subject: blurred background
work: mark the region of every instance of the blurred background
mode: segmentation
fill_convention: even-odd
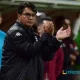
[[[0,27],[1,29],[2,30],[6,32],[9,28],[15,21],[16,19],[17,13],[16,9],[17,11],[17,6],[20,2],[25,1],[33,2],[37,7],[40,12],[44,12],[49,16],[51,16],[54,20],[56,16],[62,15],[68,17],[71,21],[72,25],[73,24],[76,17],[76,13],[79,11],[80,7],[80,0],[0,0],[0,10],[2,14],[3,20],[3,21]]]

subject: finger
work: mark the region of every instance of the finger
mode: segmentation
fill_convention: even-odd
[[[67,32],[66,30],[67,34],[71,35],[71,30],[67,30]]]
[[[53,31],[54,29],[53,25],[51,24],[49,27],[49,31]]]
[[[49,25],[51,24],[46,24],[48,25],[44,26],[45,31],[47,31],[48,32],[51,26]]]
[[[70,34],[68,31],[67,36],[70,37],[71,33]]]
[[[71,31],[71,27],[69,25],[68,27],[69,28],[65,29]]]
[[[44,32],[48,32],[48,27],[47,26],[43,26]]]
[[[43,28],[45,31],[45,25],[43,23]]]
[[[63,31],[63,27],[62,27],[58,30]]]

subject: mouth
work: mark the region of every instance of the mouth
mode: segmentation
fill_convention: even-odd
[[[33,21],[28,21],[28,23],[33,24]]]

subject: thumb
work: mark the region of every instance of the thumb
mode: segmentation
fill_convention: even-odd
[[[62,27],[58,30],[62,31],[63,29],[63,27]]]

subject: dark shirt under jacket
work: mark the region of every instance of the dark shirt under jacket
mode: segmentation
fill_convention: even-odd
[[[34,33],[32,29],[26,28],[21,24],[18,22],[16,22],[8,31],[5,40],[3,48],[2,61],[2,65],[1,69],[3,80],[43,80],[43,59],[44,61],[51,60],[53,58],[56,51],[59,47],[61,43],[57,41],[55,37],[48,35],[50,34],[44,33],[41,38],[37,38],[37,37]]]

